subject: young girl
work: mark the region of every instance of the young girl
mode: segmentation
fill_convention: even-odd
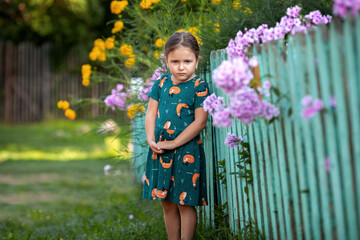
[[[143,198],[161,200],[167,232],[169,239],[193,239],[197,224],[197,214],[195,206],[202,206],[207,204],[205,165],[205,157],[201,139],[199,134],[206,125],[207,115],[202,106],[204,100],[209,94],[207,83],[194,74],[199,61],[199,48],[196,38],[188,32],[175,32],[167,41],[165,45],[165,61],[170,73],[161,76],[153,85],[148,95],[150,98],[145,121],[145,126],[149,151],[146,167],[143,194]]]

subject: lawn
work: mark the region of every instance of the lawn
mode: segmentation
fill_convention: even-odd
[[[122,127],[117,134],[109,134],[103,135],[95,133],[99,124],[87,122],[54,121],[44,123],[19,126],[0,124],[0,239],[153,239],[156,235],[156,239],[166,239],[166,233],[163,222],[161,206],[158,201],[147,201],[141,199],[142,185],[136,184],[129,159],[130,155],[126,148],[129,141],[129,127]],[[113,165],[111,175],[105,176],[103,167],[108,164]]]
[[[68,121],[60,120],[26,125],[12,125],[0,124],[0,240],[19,239],[52,239],[56,240],[79,239],[167,239],[160,202],[142,199],[142,185],[135,181],[134,172],[131,165],[131,153],[128,149],[130,137],[130,126],[121,126],[117,131],[101,134],[97,131],[101,125],[94,122]],[[227,227],[208,228],[199,223],[195,239],[234,239]],[[109,163],[112,167],[110,175],[105,175],[104,168]],[[101,133],[106,133],[103,127]]]

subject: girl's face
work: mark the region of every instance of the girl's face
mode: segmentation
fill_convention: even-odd
[[[178,82],[185,82],[191,79],[195,76],[194,72],[198,64],[199,59],[197,59],[193,51],[189,48],[182,46],[180,46],[170,52],[169,53],[167,57],[165,58],[167,66],[169,69],[172,75],[172,80]]]

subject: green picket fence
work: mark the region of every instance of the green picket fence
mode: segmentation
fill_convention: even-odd
[[[342,22],[335,21],[328,26],[322,26],[306,35],[300,34],[288,38],[286,45],[283,41],[272,42],[253,48],[253,54],[259,58],[262,81],[269,80],[273,86],[279,89],[280,95],[272,93],[269,99],[280,108],[281,116],[270,124],[260,119],[247,126],[236,120],[231,128],[213,128],[210,119],[202,134],[207,160],[208,206],[199,208],[202,219],[208,224],[213,224],[216,220],[216,209],[222,206],[227,214],[229,224],[234,233],[238,233],[252,221],[267,239],[360,239],[360,57],[360,17]],[[223,143],[228,132],[246,137],[249,144],[251,159],[251,164],[239,163],[239,147],[229,148]],[[301,116],[301,99],[309,94],[314,98],[322,98],[326,110],[305,121]],[[211,78],[211,72],[227,58],[224,50],[213,51],[210,57],[210,70],[200,76],[209,83],[211,90],[228,101],[228,97],[219,89],[215,88]],[[145,167],[146,156],[139,154],[148,149],[146,145],[134,147],[134,165],[138,167],[137,174],[140,178]],[[143,117],[134,121],[134,132],[145,143]],[[336,108],[330,108],[329,104],[332,96],[337,100]]]

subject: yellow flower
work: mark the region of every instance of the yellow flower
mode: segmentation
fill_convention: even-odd
[[[160,38],[158,38],[155,42],[156,47],[161,48],[163,46],[164,42],[164,40]]]
[[[136,113],[133,105],[129,105],[131,106],[127,109],[127,116],[131,119],[135,117],[135,113]]]
[[[106,49],[110,49],[114,48],[114,44],[115,40],[113,37],[110,37],[106,39],[105,44]]]
[[[214,32],[217,32],[215,33],[220,32],[220,28],[219,30],[220,24],[219,23],[215,23],[214,26]]]
[[[181,0],[182,2],[186,2],[188,0]]]
[[[158,50],[154,51],[154,57],[158,59],[160,58],[160,55],[158,51],[156,51]]]
[[[114,29],[113,27],[112,32],[113,34],[117,32],[121,31],[124,25],[124,24],[123,22],[119,20],[120,21],[116,21],[114,24]]]
[[[83,78],[82,83],[83,86],[86,87],[89,85],[90,81],[88,78]]]
[[[160,0],[151,0],[152,3],[156,3],[160,2]]]
[[[194,27],[190,27],[192,28],[189,28],[188,32],[195,36],[198,31],[198,28]]]
[[[67,109],[64,114],[68,119],[73,120],[76,118],[76,114],[75,111],[74,111],[71,109]]]
[[[101,61],[106,61],[106,53],[105,52],[101,52],[98,57],[98,60]]]
[[[98,47],[100,51],[104,51],[105,49],[105,43],[103,39],[98,38],[98,40],[97,38],[94,42],[94,47]]]
[[[61,100],[57,102],[57,107],[60,109],[62,109],[63,101]]]
[[[89,78],[91,74],[91,65],[89,64],[83,64],[82,67],[81,71],[83,78]]]
[[[130,57],[132,58],[128,58],[125,62],[125,66],[128,68],[132,67],[135,63],[136,61],[135,57]]]
[[[128,1],[112,1],[110,5],[111,12],[114,14],[119,14],[125,9],[128,4]]]
[[[144,104],[138,103],[137,104],[136,103],[134,107],[136,112],[143,112],[145,109],[146,108],[142,105]]]
[[[131,56],[133,54],[133,50],[131,45],[125,44],[123,44],[120,48],[121,54],[125,56]]]
[[[177,30],[177,32],[185,32],[185,30],[184,29],[181,29]]]
[[[62,106],[62,108],[63,110],[67,110],[68,109],[70,105],[68,101],[63,101]]]
[[[250,8],[246,7],[244,11],[245,14],[249,14],[249,15],[253,13]]]
[[[222,0],[211,0],[211,3],[215,5],[219,4],[221,1]]]
[[[233,7],[234,9],[238,9],[242,7],[242,6],[239,0],[235,0],[234,2],[233,0]]]
[[[142,0],[140,4],[140,7],[143,9],[147,9],[151,8],[152,2],[152,0]]]
[[[98,47],[94,47],[90,53],[89,55],[89,59],[92,61],[95,61],[97,59],[101,52],[99,48]]]

